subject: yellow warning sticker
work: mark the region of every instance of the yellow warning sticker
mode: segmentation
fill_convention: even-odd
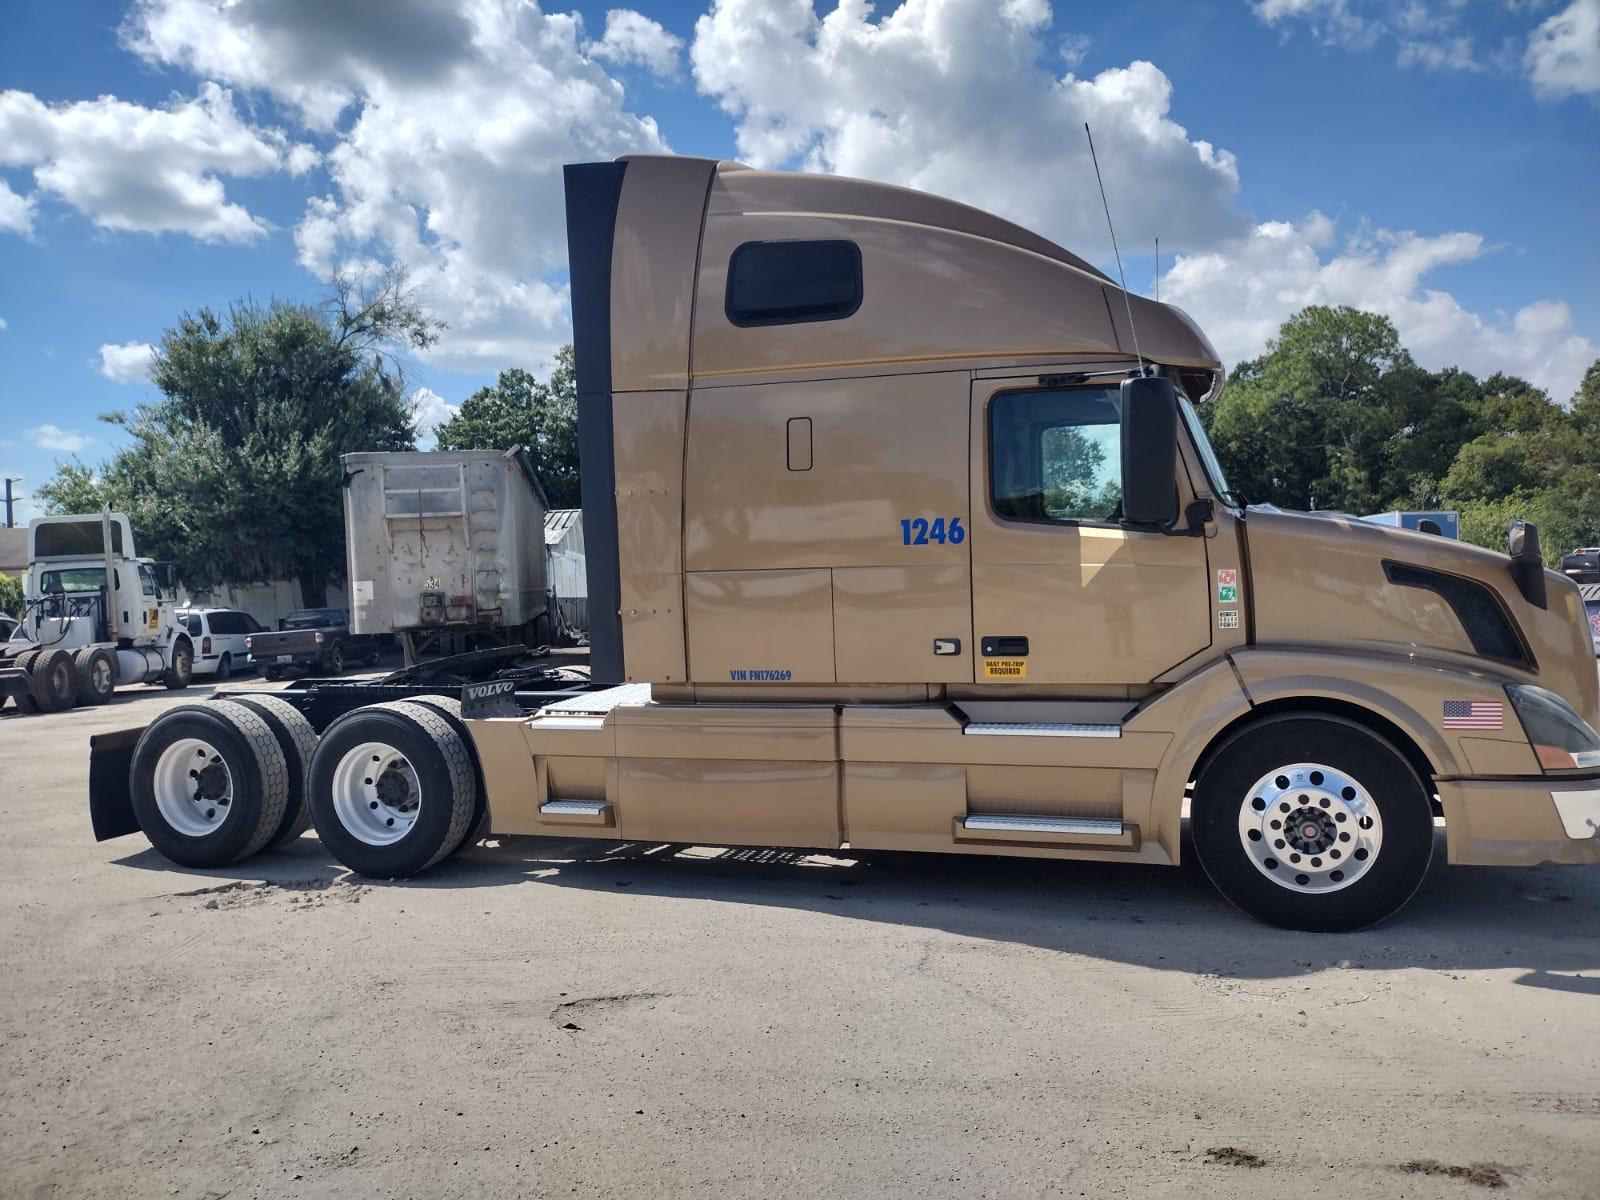
[[[1012,681],[1017,680],[1025,680],[1027,676],[1027,660],[1023,658],[989,658],[984,660],[983,667],[984,678],[988,679]]]

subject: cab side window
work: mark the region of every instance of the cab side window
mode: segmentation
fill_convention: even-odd
[[[138,570],[143,594],[148,597],[161,597],[161,591],[154,572],[148,565],[140,564]]]
[[[996,394],[989,409],[989,446],[991,498],[995,513],[1003,519],[1045,523],[1116,523],[1121,517],[1121,460],[1120,393],[1112,386],[1053,390],[1037,389]]]

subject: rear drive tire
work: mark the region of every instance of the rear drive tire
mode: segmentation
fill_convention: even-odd
[[[30,670],[33,699],[39,710],[45,713],[59,711],[72,707],[77,693],[77,676],[72,655],[69,651],[55,648],[39,651],[33,661]]]
[[[360,708],[336,720],[323,734],[311,763],[311,817],[324,847],[353,872],[375,878],[406,878],[433,866],[462,843],[473,815],[475,786],[469,751],[443,716],[433,710],[399,701]]]
[[[265,719],[243,705],[230,703],[187,704],[166,712],[147,728],[135,748],[130,774],[133,808],[142,829],[157,851],[181,865],[202,868],[221,867],[252,855],[264,847],[280,826],[288,800],[289,772],[282,749]]]
[[[456,853],[480,841],[489,834],[491,822],[487,801],[487,793],[481,766],[470,731],[463,720],[461,702],[458,698],[441,696],[418,696],[403,702],[429,708],[439,713],[450,725],[468,751],[473,771],[475,786],[474,812],[463,841],[450,853]]]
[[[311,826],[311,814],[308,798],[310,765],[317,743],[315,730],[305,716],[290,703],[277,697],[261,695],[250,695],[229,698],[260,716],[272,731],[284,756],[288,773],[287,797],[283,816],[265,848],[276,849],[297,839]]]
[[[12,660],[12,664],[28,674],[30,690],[15,697],[19,713],[31,714],[39,712],[39,707],[32,693],[32,666],[42,652],[38,650],[22,652]]]
[[[180,638],[173,646],[171,664],[162,674],[162,681],[168,690],[181,690],[187,687],[192,680],[193,658],[192,644],[185,638]]]
[[[116,682],[116,662],[110,651],[104,648],[83,648],[74,655],[74,665],[76,670],[79,702],[91,706],[106,704],[113,698]]]
[[[1420,887],[1433,853],[1433,822],[1428,793],[1407,760],[1387,741],[1362,725],[1339,717],[1288,714],[1266,718],[1231,736],[1206,766],[1194,790],[1191,827],[1204,871],[1227,899],[1246,912],[1272,924],[1305,931],[1344,932],[1371,926],[1398,911]]]

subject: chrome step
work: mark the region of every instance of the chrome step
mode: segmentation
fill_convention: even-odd
[[[562,823],[595,824],[610,824],[610,805],[606,801],[552,800],[541,805],[539,811],[541,818]]]
[[[1034,834],[1047,834],[1060,836],[1118,838],[1125,834],[1124,824],[1121,820],[1086,818],[1061,818],[1030,816],[991,815],[970,815],[960,820],[962,830],[969,833]]]
[[[1006,723],[996,722],[970,722],[962,728],[965,736],[1018,736],[1096,738],[1120,738],[1121,726],[1111,724],[1064,723],[1056,722]]]

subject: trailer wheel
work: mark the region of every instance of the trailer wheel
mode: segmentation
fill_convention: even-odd
[[[315,730],[305,716],[290,703],[277,697],[264,695],[249,695],[229,698],[259,715],[272,731],[284,756],[288,771],[287,799],[284,812],[277,829],[267,843],[266,849],[276,849],[299,838],[311,825],[311,813],[308,798],[309,770],[317,742]]]
[[[162,674],[162,681],[168,690],[181,690],[187,687],[192,679],[193,657],[192,645],[187,638],[179,638],[173,647],[171,664]]]
[[[1433,852],[1433,823],[1428,794],[1405,758],[1387,741],[1358,723],[1337,717],[1288,714],[1263,719],[1233,735],[1214,756],[1195,786],[1191,828],[1204,870],[1226,898],[1246,912],[1274,925],[1309,931],[1349,931],[1375,924],[1399,910],[1420,886]]]
[[[78,698],[80,702],[92,706],[108,703],[113,697],[116,681],[116,664],[110,652],[104,648],[82,648],[74,656],[74,665],[77,677]]]
[[[418,696],[404,702],[427,707],[438,712],[450,725],[468,751],[474,776],[475,790],[474,812],[465,837],[453,853],[477,843],[489,834],[491,822],[487,801],[487,793],[481,766],[470,731],[463,720],[461,702],[458,698],[442,696]]]
[[[147,728],[135,748],[130,774],[133,809],[141,827],[156,849],[175,862],[192,867],[220,867],[256,853],[266,845],[280,826],[288,800],[289,770],[282,750],[264,718],[239,703],[187,704],[166,712]]]
[[[30,670],[33,700],[41,712],[54,712],[72,707],[77,693],[77,677],[71,652],[56,648],[39,651],[33,660]]]
[[[405,878],[431,867],[461,844],[472,820],[475,790],[469,750],[441,714],[401,701],[360,708],[336,720],[323,734],[311,763],[311,818],[324,845],[340,862],[359,874],[379,878]]]

